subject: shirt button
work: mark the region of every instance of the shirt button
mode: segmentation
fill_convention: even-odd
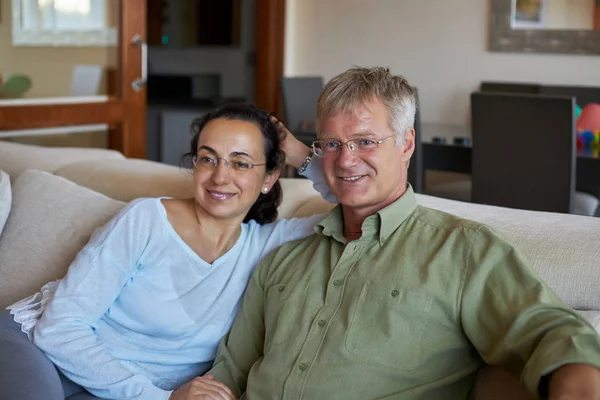
[[[397,297],[399,295],[399,291],[397,290],[393,290],[391,293],[391,294],[393,297]]]
[[[306,370],[308,366],[304,363],[300,363],[302,364],[299,364],[298,368],[302,371],[305,371]]]
[[[333,285],[336,287],[340,286],[342,283],[342,281],[338,279],[339,280],[334,280]]]
[[[284,286],[279,286],[278,290],[279,292],[283,292],[284,290]]]
[[[319,320],[318,322],[318,326],[320,327],[324,327],[326,325],[326,321],[324,320]]]

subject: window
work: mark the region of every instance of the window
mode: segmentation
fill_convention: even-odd
[[[14,46],[112,46],[117,44],[117,34],[115,26],[116,18],[111,15],[115,10],[116,0],[12,0],[13,26],[13,34],[12,41]]]

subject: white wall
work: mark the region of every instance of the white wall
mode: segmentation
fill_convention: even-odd
[[[322,75],[326,80],[354,65],[388,65],[394,73],[406,76],[410,83],[418,87],[423,121],[464,125],[468,122],[469,94],[477,88],[481,80],[495,80],[600,86],[600,56],[559,55],[494,53],[487,51],[489,19],[489,0],[287,0],[287,18],[285,74],[289,76]]]

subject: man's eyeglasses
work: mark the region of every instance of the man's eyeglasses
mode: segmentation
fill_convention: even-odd
[[[192,159],[194,167],[198,168],[215,170],[220,160],[223,160],[228,171],[232,170],[240,172],[245,172],[249,171],[258,166],[263,166],[267,163],[257,164],[251,163],[247,160],[241,157],[233,157],[232,159],[228,160],[224,158],[206,154],[196,154]]]
[[[382,143],[395,137],[395,135],[379,140],[369,139],[363,138],[353,139],[346,142],[342,142],[338,140],[318,140],[313,142],[312,146],[314,154],[320,157],[324,157],[339,154],[343,145],[346,145],[349,151],[353,154],[365,153],[374,150]]]

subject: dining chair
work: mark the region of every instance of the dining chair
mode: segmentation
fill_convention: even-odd
[[[570,97],[542,96],[537,95],[475,92],[471,96],[472,140],[472,201],[477,203],[529,210],[595,215],[600,201],[592,195],[575,191],[576,153],[574,99]]]
[[[284,111],[284,117],[287,128],[292,132],[315,130],[316,114],[316,109],[317,101],[324,87],[323,78],[316,76],[305,76],[301,77],[281,77],[281,89]]]

